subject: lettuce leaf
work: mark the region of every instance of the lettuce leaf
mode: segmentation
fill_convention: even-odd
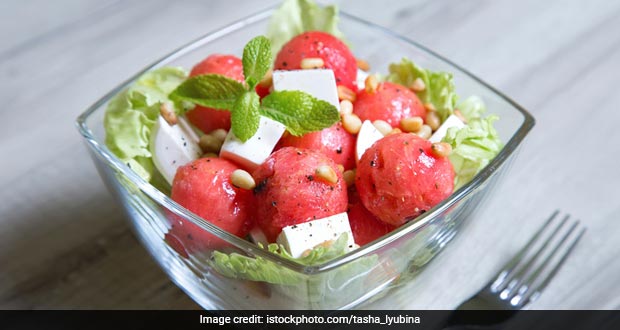
[[[212,255],[211,266],[222,275],[233,278],[266,282],[274,284],[293,285],[302,280],[296,272],[293,272],[277,264],[259,257],[253,258],[236,253],[226,254],[215,250]],[[311,250],[309,254],[300,258],[293,258],[285,249],[282,245],[272,243],[267,246],[267,250],[286,259],[291,260],[306,266],[311,266],[323,263],[345,254],[348,250],[347,241],[347,234],[343,234],[330,247],[318,246]]]
[[[377,255],[363,257],[333,270],[311,276],[301,274],[260,257],[249,257],[235,253],[227,254],[215,250],[209,263],[216,272],[223,276],[236,279],[266,282],[274,285],[274,289],[291,298],[307,302],[314,308],[334,308],[351,302],[367,291],[366,286],[371,285],[376,285],[376,283],[367,283],[369,275],[379,266]],[[306,256],[299,258],[293,258],[281,245],[271,244],[267,247],[269,251],[286,259],[292,260],[306,266],[318,265],[345,254],[348,250],[347,241],[347,235],[343,234],[329,247],[319,246],[315,248]]]
[[[187,72],[180,68],[170,67],[164,67],[144,74],[131,86],[117,95],[109,102],[104,119],[104,125],[106,133],[106,144],[109,149],[139,175],[147,181],[158,182],[158,174],[152,161],[152,155],[149,149],[149,142],[150,134],[160,112],[160,107],[163,102],[169,102],[176,113],[180,114],[182,106],[173,104],[166,96],[187,78]]]
[[[272,52],[275,57],[283,45],[295,36],[306,31],[321,31],[329,33],[342,40],[344,39],[344,34],[337,28],[338,20],[338,10],[337,6],[333,5],[321,7],[314,1],[310,0],[285,0],[282,4],[273,14],[269,22],[266,36],[270,39],[272,47]]]
[[[449,158],[453,166],[456,173],[455,180],[455,191],[468,182],[497,155],[503,146],[497,132],[493,126],[494,122],[499,119],[495,114],[484,118],[473,116],[481,114],[479,106],[479,102],[467,104],[473,108],[467,109],[469,116],[467,126],[460,129],[456,127],[450,128],[442,141],[451,144],[453,149]]]
[[[456,109],[457,108],[466,119],[468,122],[477,119],[481,118],[486,111],[486,107],[482,99],[478,96],[470,96],[465,100],[457,105]]]
[[[424,82],[425,88],[423,91],[416,93],[422,102],[433,104],[442,121],[443,121],[454,112],[454,108],[457,100],[457,96],[452,74],[445,72],[436,72],[424,69],[407,58],[403,58],[400,63],[393,63],[389,65],[389,70],[390,74],[386,77],[387,81],[400,84],[404,86],[410,86],[418,77]]]

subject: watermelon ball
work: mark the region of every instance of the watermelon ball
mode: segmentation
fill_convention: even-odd
[[[244,81],[243,67],[241,59],[233,55],[212,54],[194,66],[190,72],[190,77],[191,77],[203,74],[218,74],[223,75],[241,82]]]
[[[319,151],[289,147],[284,147],[275,152],[260,166],[254,171],[253,176],[257,184],[254,190],[256,201],[255,212],[258,226],[265,234],[269,242],[274,242],[284,227],[303,223],[341,213],[347,211],[347,195],[346,184],[334,161]],[[325,169],[334,176],[331,177],[322,175],[318,168]]]
[[[201,158],[179,168],[173,180],[171,198],[185,208],[218,227],[236,236],[245,237],[252,225],[252,216],[253,194],[251,190],[246,190],[235,187],[231,182],[230,175],[239,167],[233,163],[221,158]],[[187,254],[181,247],[188,251],[202,251],[224,245],[223,241],[194,224],[171,213],[170,216],[171,228],[165,240],[182,255]]]
[[[357,191],[354,186],[349,189],[349,201],[348,216],[350,225],[354,238],[355,243],[361,246],[369,243],[389,233],[397,227],[386,223],[380,220],[366,209],[359,198]]]
[[[205,74],[220,74],[236,80],[240,82],[244,82],[244,78],[242,62],[238,57],[231,55],[212,54],[193,67],[190,73],[190,77]],[[205,133],[208,133],[216,129],[222,129],[229,130],[231,125],[231,116],[229,111],[215,109],[196,105],[198,106],[187,112],[186,116],[191,123]]]
[[[353,91],[357,91],[356,76],[357,78],[357,64],[355,58],[347,46],[341,41],[331,34],[319,31],[309,31],[296,36],[283,46],[277,55],[274,66],[274,70],[297,70],[301,69],[301,61],[305,58],[321,58],[324,63],[324,68],[333,70],[337,85],[345,86]]]
[[[369,211],[383,222],[396,226],[401,225],[427,211],[442,201],[452,193],[454,185],[454,170],[448,158],[433,155],[430,142],[414,134],[408,133],[401,133],[387,136],[378,141],[365,152],[359,161],[356,173],[356,186],[363,204]]]
[[[314,150],[318,150],[333,160],[337,164],[343,165],[345,170],[351,169],[355,167],[355,144],[356,140],[355,136],[347,132],[342,126],[341,121],[332,126],[319,131],[308,133],[300,137],[294,136],[290,134],[285,134],[278,143],[275,150],[285,147],[292,147],[309,149]]]
[[[387,122],[393,127],[399,127],[401,119],[417,116],[424,118],[426,117],[426,109],[418,97],[408,89],[401,85],[388,82],[382,82],[377,86],[376,90],[372,91],[363,90],[358,93],[354,105],[354,112],[362,121],[367,120],[373,121],[378,120],[382,120]]]

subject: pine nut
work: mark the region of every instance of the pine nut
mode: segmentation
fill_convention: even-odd
[[[162,103],[160,107],[160,113],[164,119],[168,124],[172,126],[178,123],[178,119],[175,113],[170,107],[171,106],[167,103]]]
[[[319,247],[329,248],[333,245],[335,241],[333,240],[327,240],[315,246],[315,247]]]
[[[423,124],[423,120],[421,117],[417,116],[415,117],[411,117],[402,119],[400,122],[400,126],[403,131],[411,133],[411,132],[415,132],[419,131]]]
[[[399,128],[394,128],[386,135],[392,135],[402,133],[402,130]]]
[[[334,243],[334,240],[327,240],[323,242],[318,244],[311,249],[304,250],[302,254],[301,253],[301,257],[306,257],[310,255],[312,253],[313,249],[320,247],[326,248],[330,248]]]
[[[352,134],[357,134],[359,131],[362,125],[361,119],[356,115],[354,114],[345,114],[342,118],[342,124],[344,129],[348,132]]]
[[[256,185],[254,178],[245,170],[238,169],[233,171],[230,178],[233,185],[238,188],[249,190],[254,189]]]
[[[425,90],[426,88],[425,82],[420,78],[419,77],[415,79],[410,86],[410,89],[415,92],[421,92]]]
[[[435,111],[431,111],[427,113],[426,117],[425,122],[432,130],[432,131],[436,131],[439,127],[442,124],[438,115]]]
[[[341,164],[337,164],[337,169],[338,167],[339,172],[343,173],[344,171],[344,166]]]
[[[347,100],[351,102],[355,102],[356,98],[356,93],[354,92],[350,89],[344,86],[340,85],[338,87],[337,85],[338,96],[340,100]]]
[[[377,130],[383,134],[384,136],[391,132],[393,128],[390,124],[385,121],[381,120],[376,120],[372,122],[374,123],[373,124]]]
[[[353,112],[353,104],[348,100],[342,100],[340,103],[340,113],[341,115],[350,114]]]
[[[436,110],[435,106],[431,103],[425,103],[424,106],[425,107],[427,111],[436,111]]]
[[[356,59],[357,67],[363,71],[368,71],[370,70],[370,66],[368,62],[364,60],[360,59]]]
[[[210,132],[209,135],[211,135],[217,139],[221,141],[224,141],[226,138],[228,134],[228,132],[224,129],[220,129],[222,128],[218,129],[217,129]]]
[[[431,137],[432,133],[432,129],[427,125],[422,125],[422,126],[419,131],[416,132],[417,135],[424,139],[428,139]]]
[[[273,81],[273,70],[271,69],[269,69],[265,75],[258,84],[262,87],[264,87],[266,88],[271,86]]]
[[[454,109],[454,115],[458,117],[463,123],[467,123],[467,121],[463,114],[459,111],[461,110],[456,109],[455,111]]]
[[[331,166],[327,165],[321,165],[315,170],[315,174],[317,177],[322,179],[328,182],[333,184],[337,183],[338,179],[337,175],[333,168]]]
[[[321,58],[305,58],[301,60],[300,67],[303,69],[314,69],[323,68],[325,64],[323,59]]]
[[[219,153],[223,143],[223,140],[219,140],[213,136],[208,134],[206,134],[201,137],[199,141],[199,145],[203,152],[208,153]]]
[[[452,148],[450,144],[444,142],[441,142],[437,143],[433,143],[431,147],[431,150],[434,155],[438,157],[445,157],[449,156],[452,150]]]
[[[343,176],[344,180],[349,188],[351,186],[355,183],[356,172],[355,170],[346,170],[348,171],[344,171]]]
[[[375,75],[369,75],[365,80],[365,91],[368,93],[375,93],[379,85],[379,83]]]

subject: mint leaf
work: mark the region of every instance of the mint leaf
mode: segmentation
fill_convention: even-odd
[[[275,91],[271,93],[262,100],[262,105],[260,109],[260,113],[265,116],[284,124],[291,135],[300,136],[306,133],[323,129],[331,126],[340,119],[338,111],[336,107],[325,101],[317,99],[307,93],[299,91]]]
[[[256,132],[259,126],[260,120],[259,108],[260,106],[260,99],[257,93],[253,91],[248,91],[243,93],[234,104],[231,116],[232,130],[236,137],[244,142],[251,138]]]
[[[212,74],[193,76],[185,81],[172,92],[169,97],[175,101],[186,101],[203,106],[223,110],[232,110],[236,101],[246,90],[245,86],[241,83],[235,80],[222,75]]]
[[[247,43],[243,51],[242,61],[243,65],[243,70],[245,78],[250,90],[254,88],[259,81],[263,78],[271,65],[272,57],[270,41],[265,36],[257,36]]]

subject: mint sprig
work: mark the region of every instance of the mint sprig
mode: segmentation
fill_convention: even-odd
[[[207,74],[193,77],[184,82],[180,85],[170,94],[169,98],[175,101],[179,100],[186,101],[203,106],[221,110],[231,110],[236,102],[246,91],[246,86],[235,80],[222,75],[214,74]]]
[[[298,136],[329,127],[339,120],[339,114],[336,107],[327,102],[315,98],[309,94],[301,91],[283,91],[273,92],[263,99],[261,104],[259,95],[255,92],[255,87],[268,71],[272,62],[271,43],[265,36],[258,36],[250,41],[244,48],[242,62],[246,85],[222,75],[214,74],[198,75],[188,79],[176,88],[169,96],[172,101],[187,101],[195,104],[220,110],[226,110],[231,112],[231,128],[236,137],[245,142],[255,134],[259,126],[261,115],[270,118],[283,124],[291,134]]]
[[[245,123],[245,125],[232,125],[231,129],[235,135],[237,137],[243,141],[246,141],[254,135],[259,127],[260,117],[259,109],[260,105],[260,96],[255,92],[248,91],[242,94],[234,104],[231,116],[231,122],[241,123]]]
[[[317,99],[308,94],[297,91],[287,91],[276,91],[271,93],[263,99],[261,109],[261,114],[285,125],[290,133],[295,136],[300,136],[308,132],[320,130],[326,127],[324,123],[331,123],[328,127],[340,119],[338,111],[334,111],[335,107],[329,103],[325,101]]]
[[[271,66],[272,57],[270,41],[265,36],[258,36],[250,41],[244,48],[242,58],[243,70],[246,81],[248,85],[249,89],[254,89],[256,85],[265,75]]]

